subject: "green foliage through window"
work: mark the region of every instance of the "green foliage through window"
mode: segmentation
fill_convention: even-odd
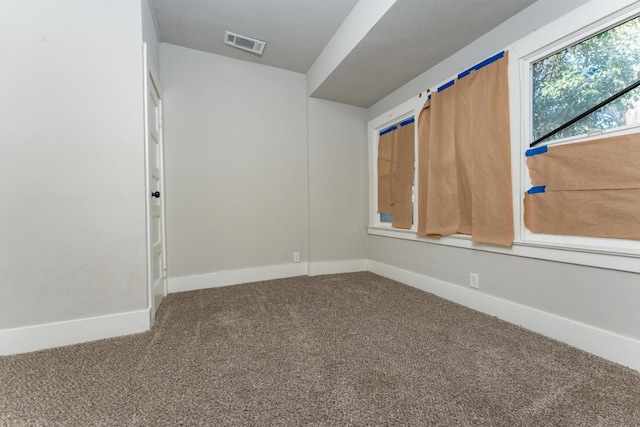
[[[558,52],[533,64],[533,140],[536,140],[637,81],[640,76],[640,16],[626,22]],[[610,129],[640,123],[640,89],[637,88],[608,104],[550,138],[556,139],[585,134],[593,131]]]

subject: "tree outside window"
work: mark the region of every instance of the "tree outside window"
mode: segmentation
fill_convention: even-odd
[[[640,16],[628,21],[534,63],[532,67],[533,75],[533,141],[550,132],[640,79]],[[629,125],[640,124],[640,88],[636,88],[623,96],[599,109],[567,128],[549,138],[550,140],[586,134],[593,131],[612,129]]]

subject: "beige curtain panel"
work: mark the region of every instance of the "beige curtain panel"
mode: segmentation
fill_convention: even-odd
[[[460,114],[471,111],[470,102],[470,94],[472,87],[472,80],[468,77],[456,81],[455,90],[455,115],[453,125],[455,133],[455,153],[456,165],[455,165],[457,184],[458,198],[459,222],[456,233],[472,235],[473,231],[473,187],[472,189],[474,155],[473,150],[472,139],[471,116],[466,119],[459,119]]]
[[[426,236],[426,220],[428,188],[428,169],[429,149],[429,140],[431,115],[430,114],[430,100],[427,100],[420,113],[417,124],[418,128],[418,181],[417,192],[418,216],[417,235],[422,236]]]
[[[510,137],[508,81],[508,58],[506,52],[503,57],[456,81],[452,86],[432,95],[432,99],[425,103],[418,120],[419,143],[418,150],[419,156],[418,189],[419,193],[418,220],[418,235],[430,235],[471,234],[472,241],[511,247],[513,240],[513,218],[511,184]]]
[[[527,157],[527,165],[533,186],[545,185],[547,191],[564,190],[609,189],[623,189],[640,188],[640,133],[620,136],[585,142],[547,147],[547,152]]]
[[[455,105],[457,86],[454,85],[442,92],[432,95],[430,111],[431,116],[429,155],[427,161],[427,172],[426,229],[427,235],[447,235],[457,233],[460,223],[460,212],[456,160],[455,120],[456,114]]]
[[[397,129],[380,135],[378,146],[378,213],[393,213],[393,219],[392,226],[396,228],[410,229],[412,225],[413,207],[412,196],[413,192],[415,153],[414,139],[415,126],[413,122],[402,126],[398,125]]]
[[[543,152],[526,157],[532,184],[536,187],[545,187],[543,192],[525,195],[525,224],[529,230],[536,233],[640,240],[640,144],[640,134],[632,134],[586,142],[555,146],[543,148]]]
[[[413,207],[412,199],[415,168],[414,170],[415,158],[415,136],[414,138],[415,127],[414,122],[399,127],[397,131],[396,148],[396,168],[394,172],[394,177],[392,195],[392,207],[393,219],[392,226],[396,228],[408,229],[412,227]]]
[[[392,200],[393,172],[395,168],[395,137],[396,131],[392,131],[379,136],[378,151],[378,162],[377,166],[378,172],[378,207],[377,211],[380,213],[388,213],[392,211]]]
[[[464,78],[463,81],[469,78],[469,107],[471,142],[473,149],[473,197],[472,201],[473,223],[472,241],[488,243],[504,246],[512,246],[514,234],[512,202],[510,126],[509,91],[508,86],[508,55],[505,51],[505,57]]]
[[[609,238],[640,240],[640,223],[639,219],[640,205],[640,189],[628,189],[626,190],[589,190],[553,191],[537,194],[525,194],[525,224],[533,233]]]

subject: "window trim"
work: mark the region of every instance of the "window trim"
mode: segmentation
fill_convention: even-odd
[[[376,210],[377,204],[377,145],[378,131],[413,114],[417,122],[428,95],[426,91],[368,122],[369,154],[369,235],[400,239],[430,244],[449,246],[494,253],[623,271],[640,273],[640,241],[563,236],[534,235],[527,230],[524,224],[524,193],[531,187],[524,155],[530,142],[531,110],[530,100],[531,84],[530,63],[553,53],[568,45],[577,43],[640,14],[640,2],[628,0],[603,4],[586,4],[518,41],[504,49],[509,51],[509,73],[513,203],[514,225],[514,245],[510,248],[473,243],[468,235],[455,235],[438,238],[420,237],[416,235],[417,227],[415,222],[410,230],[393,229],[390,224],[380,223]],[[638,125],[601,132],[596,135],[585,135],[553,141],[548,145],[553,145],[597,139],[640,130]],[[417,166],[414,178],[414,197],[418,193]],[[418,159],[417,146],[417,125],[415,131],[416,167]],[[417,203],[414,203],[414,218],[417,218]],[[450,80],[450,78],[432,87],[436,88]]]

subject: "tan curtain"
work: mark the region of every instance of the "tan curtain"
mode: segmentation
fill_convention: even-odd
[[[392,131],[379,136],[378,148],[378,160],[377,164],[378,172],[378,207],[377,211],[380,213],[390,213],[392,209],[393,170],[395,169],[395,140],[396,132]]]
[[[548,147],[546,152],[526,157],[532,184],[537,187],[544,186],[544,192],[525,195],[525,225],[534,233],[629,239],[640,240],[640,148],[640,134],[632,134],[586,142]]]
[[[472,138],[473,134],[470,114],[472,114],[470,103],[470,92],[472,88],[472,79],[468,77],[456,81],[455,112],[454,123],[455,139],[456,173],[458,192],[458,199],[460,216],[457,233],[473,235],[473,192],[474,150]],[[461,119],[464,117],[468,119]]]
[[[392,195],[392,210],[393,216],[392,227],[399,228],[407,229],[411,228],[413,221],[413,204],[412,200],[414,176],[415,150],[414,138],[415,126],[413,122],[403,126],[399,124],[399,128],[396,132],[396,167],[394,171],[394,175]]]
[[[412,201],[414,174],[415,152],[414,137],[415,128],[413,122],[404,126],[398,125],[397,129],[383,134],[379,137],[378,150],[378,213],[393,213],[392,227],[408,229],[412,227],[413,205]]]
[[[525,226],[534,233],[609,238],[640,240],[640,222],[637,217],[640,210],[640,189],[631,189],[627,190],[597,190],[575,191],[553,191],[537,194],[525,194]]]
[[[514,231],[512,203],[510,127],[509,93],[508,86],[508,53],[503,58],[468,76],[470,88],[469,92],[471,144],[473,151],[473,198],[472,202],[473,224],[472,241],[511,247],[514,237]]]
[[[418,183],[417,190],[418,218],[417,235],[422,236],[426,236],[426,216],[427,208],[428,170],[427,166],[429,157],[429,140],[431,115],[430,100],[427,100],[422,109],[419,115],[417,126],[418,126]]]
[[[578,143],[547,147],[548,152],[527,157],[527,164],[533,186],[545,185],[547,191],[564,190],[609,189],[625,189],[640,188],[640,134],[632,134]]]
[[[504,57],[455,82],[451,87],[432,95],[431,100],[426,102],[419,118],[419,202],[418,235],[446,235],[458,233],[470,234],[473,241],[508,246],[513,243],[513,220],[511,190],[509,105],[507,68],[508,58],[506,52]]]
[[[429,133],[429,155],[427,161],[427,178],[426,223],[426,235],[445,235],[457,233],[460,222],[460,215],[458,189],[456,159],[455,130],[455,102],[457,86],[454,85],[442,92],[434,94],[431,99],[430,114],[431,127]]]

